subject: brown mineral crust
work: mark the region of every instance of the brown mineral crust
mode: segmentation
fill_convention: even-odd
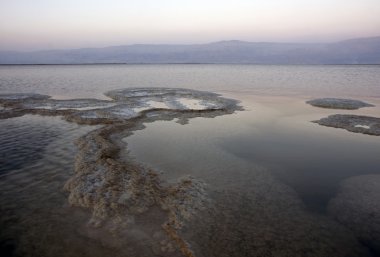
[[[111,125],[96,130],[81,138],[77,142],[79,152],[77,156],[75,169],[76,173],[65,185],[65,189],[70,192],[69,199],[70,204],[93,209],[93,219],[89,222],[99,227],[103,220],[113,218],[121,224],[127,224],[129,219],[146,211],[156,204],[168,213],[168,221],[163,227],[170,237],[179,244],[179,248],[187,257],[191,251],[186,248],[187,244],[182,242],[176,231],[181,228],[184,220],[190,219],[194,211],[201,208],[206,200],[205,192],[200,187],[199,183],[190,178],[182,180],[176,185],[164,187],[155,172],[142,167],[138,164],[124,161],[119,158],[120,148],[120,139],[134,130],[142,128],[142,118],[139,122],[135,121]]]

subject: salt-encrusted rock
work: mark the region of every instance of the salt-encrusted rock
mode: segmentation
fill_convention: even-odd
[[[359,240],[371,247],[377,254],[380,254],[380,175],[365,175],[349,178],[342,182],[340,189],[336,197],[330,201],[328,209],[329,213],[337,220],[355,232]]]
[[[323,126],[345,129],[350,132],[366,134],[371,135],[380,136],[380,118],[365,116],[355,115],[337,114],[335,115],[331,115],[327,117],[313,122]]]
[[[363,102],[364,101],[350,99],[330,98],[318,98],[320,99],[315,99],[307,101],[306,103],[316,107],[326,108],[333,109],[342,109],[353,110],[365,107],[373,107],[374,105]]]
[[[259,256],[278,257],[299,257],[303,256],[314,257],[337,256],[344,257],[358,257],[371,256],[367,248],[359,242],[348,228],[328,217],[314,214],[306,210],[301,200],[291,188],[275,180],[270,174],[252,169],[251,174],[246,177],[247,180],[252,179],[256,181],[250,181],[245,188],[241,186],[235,189],[225,189],[210,193],[212,200],[212,207],[197,213],[197,218],[191,220],[183,230],[184,238],[191,242],[197,256],[221,257]]]

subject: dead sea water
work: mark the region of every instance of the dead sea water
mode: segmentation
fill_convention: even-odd
[[[189,119],[189,123],[184,125],[171,121],[157,121],[145,124],[145,128],[124,139],[128,149],[121,158],[127,158],[159,172],[163,183],[169,184],[189,175],[205,184],[208,202],[207,207],[198,210],[179,232],[195,256],[376,256],[380,253],[367,241],[326,211],[329,203],[337,194],[341,182],[351,177],[379,173],[380,137],[352,133],[339,129],[323,127],[310,122],[332,114],[356,114],[380,117],[380,66],[270,66],[236,65],[102,65],[76,66],[0,66],[0,93],[31,93],[48,94],[57,99],[90,98],[107,99],[102,93],[112,89],[136,87],[164,87],[187,88],[221,93],[225,97],[240,100],[245,110],[209,119],[200,117]],[[162,210],[156,208],[135,217],[124,234],[113,235],[100,229],[89,228],[86,224],[90,215],[86,209],[69,207],[63,186],[73,174],[76,149],[72,141],[99,127],[72,124],[55,117],[44,117],[36,115],[0,120],[0,152],[1,156],[0,179],[0,224],[1,256],[152,256],[182,256],[176,249],[176,243],[164,238],[160,230],[163,218]],[[363,100],[377,106],[353,111],[322,109],[307,105],[305,101],[315,97],[344,97]]]

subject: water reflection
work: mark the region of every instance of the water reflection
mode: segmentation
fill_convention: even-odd
[[[214,184],[215,172],[227,166],[234,166],[240,162],[250,163],[253,167],[259,165],[266,168],[280,180],[294,188],[307,206],[313,211],[324,212],[327,202],[335,193],[340,181],[351,176],[378,172],[380,138],[354,134],[341,130],[321,127],[309,122],[316,117],[322,116],[333,111],[313,108],[305,105],[301,99],[289,98],[252,97],[244,102],[247,111],[228,116],[218,117],[212,120],[194,119],[185,127],[172,122],[157,122],[153,124],[149,124],[145,130],[137,132],[127,141],[132,152],[139,160],[163,171],[163,177],[173,179],[187,173],[209,180]],[[227,173],[226,181],[232,181],[236,178],[234,173],[230,177]],[[231,155],[238,158],[232,164],[229,160]],[[165,149],[158,150],[155,146],[165,146]],[[374,110],[364,110],[360,113],[372,112]]]

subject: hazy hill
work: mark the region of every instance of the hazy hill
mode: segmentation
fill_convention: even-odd
[[[0,52],[0,64],[70,64],[93,63],[219,63],[223,64],[236,63],[243,64],[247,63],[252,64],[380,64],[380,37],[366,38],[353,39],[334,43],[318,44],[294,43],[273,43],[263,42],[257,43],[238,41],[224,41],[206,44],[182,45],[148,45],[140,44],[136,45],[116,46],[101,48],[92,48],[61,50],[53,50],[30,52]]]

